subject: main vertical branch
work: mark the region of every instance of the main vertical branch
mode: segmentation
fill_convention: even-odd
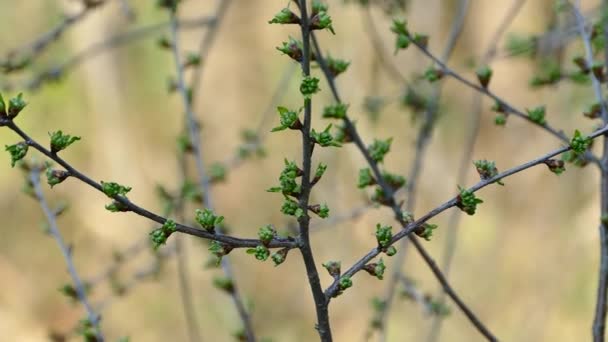
[[[302,131],[302,140],[303,172],[301,184],[301,191],[299,199],[299,205],[305,214],[298,219],[300,232],[299,237],[299,246],[304,262],[314,300],[317,317],[317,329],[322,342],[332,341],[332,336],[330,326],[328,308],[328,301],[323,291],[313,255],[311,246],[309,229],[310,225],[310,217],[308,213],[308,208],[311,189],[311,165],[313,149],[313,143],[310,136],[311,128],[311,99],[307,96],[304,103],[304,121]],[[305,77],[310,76],[310,57],[311,53],[310,42],[310,31],[306,0],[299,0],[299,5],[301,12],[301,30],[303,45],[303,57],[301,63],[303,75]]]

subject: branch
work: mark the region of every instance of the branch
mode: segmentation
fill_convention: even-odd
[[[522,171],[540,164],[544,164],[548,160],[567,151],[571,150],[571,146],[567,146],[555,150],[528,162],[502,172],[491,178],[479,182],[466,190],[470,192],[474,193],[485,187]],[[418,228],[426,222],[436,216],[450,208],[455,207],[458,203],[458,195],[449,200],[432,210],[419,219],[409,224],[403,224],[403,220],[400,220],[404,229],[394,235],[387,247],[391,245],[414,232]],[[375,248],[351,267],[351,268],[343,274],[347,276],[352,276],[363,268],[365,264],[376,256],[381,253],[381,249]],[[608,132],[608,124],[602,128],[592,133],[589,138],[594,139]],[[337,283],[333,283],[326,291],[327,296],[333,295],[337,290]]]
[[[213,204],[211,198],[210,183],[209,178],[205,172],[205,166],[199,129],[194,117],[193,100],[188,94],[184,78],[184,69],[181,61],[179,39],[177,29],[177,13],[171,10],[171,30],[173,58],[174,58],[177,76],[177,83],[178,89],[181,95],[186,115],[186,123],[196,167],[197,175],[200,189],[203,195],[203,205],[209,209],[213,209]],[[229,259],[225,256],[221,262],[223,271],[226,276],[232,280],[233,288],[230,295],[242,322],[247,337],[247,341],[251,342],[255,341],[255,336],[251,322],[251,318],[244,304],[236,284]],[[221,18],[228,7],[230,1],[225,0],[220,2],[215,15],[216,19],[213,26],[208,31],[202,41],[202,46],[208,46],[207,51],[201,51],[199,56],[202,61],[206,59],[206,55],[211,46]],[[192,86],[192,90],[198,88],[198,84]],[[195,75],[200,75],[200,73],[195,72]],[[217,231],[221,234],[221,229]],[[194,90],[192,92],[194,97]]]
[[[443,82],[434,84],[433,93],[424,115],[424,121],[420,127],[416,143],[415,157],[409,174],[406,191],[407,204],[406,211],[413,212],[415,208],[418,180],[426,154],[427,148],[430,143],[431,137],[439,109],[439,103],[441,95]],[[395,262],[393,264],[394,269],[385,294],[383,310],[380,313],[380,317],[383,321],[380,330],[381,341],[386,341],[386,331],[388,324],[384,323],[385,318],[390,312],[392,302],[395,294],[398,281],[402,276],[402,268],[405,261],[406,249],[408,240],[403,239],[401,245],[401,252],[397,254]],[[460,0],[458,7],[458,13],[453,22],[442,57],[442,61],[447,61],[455,48],[456,42],[462,31],[469,6],[469,0]]]
[[[169,21],[138,27],[120,34],[115,35],[99,42],[93,44],[72,56],[62,63],[47,69],[37,74],[31,79],[26,82],[23,87],[32,91],[40,88],[44,83],[56,80],[63,76],[69,71],[77,67],[87,61],[111,49],[130,44],[135,41],[149,37],[157,33],[170,25]],[[214,17],[205,16],[194,19],[185,19],[179,21],[178,26],[181,29],[194,29],[211,25],[216,21]]]
[[[68,172],[70,177],[73,177],[94,188],[105,195],[101,185],[76,169],[63,159],[56,154],[47,149],[31,138],[12,121],[8,119],[0,118],[0,126],[6,126],[23,138],[26,144],[42,153],[47,157],[63,167]],[[262,242],[258,239],[244,239],[221,234],[214,234],[203,230],[178,223],[176,223],[176,231],[178,232],[224,243],[234,248],[249,248],[257,246]],[[137,205],[124,196],[117,195],[111,198],[125,207],[127,211],[131,211],[141,216],[163,225],[168,219]],[[274,238],[268,245],[269,248],[287,247],[292,248],[297,248],[296,242],[289,238]]]
[[[103,0],[101,1],[91,1],[91,4],[85,4],[83,8],[77,13],[73,15],[67,15],[60,24],[42,35],[29,44],[15,49],[6,54],[5,61],[0,61],[0,66],[4,69],[4,73],[8,73],[21,70],[28,65],[35,59],[43,53],[50,44],[60,39],[64,32],[72,26],[83,19],[93,10],[109,2],[109,0]]]
[[[312,188],[311,181],[311,172],[312,156],[314,143],[311,138],[312,108],[312,102],[310,98],[305,98],[304,103],[304,122],[301,130],[302,136],[302,145],[303,173],[301,183],[301,191],[299,195],[299,207],[303,210],[304,214],[298,218],[299,228],[300,232],[299,237],[299,246],[307,273],[309,283],[314,300],[317,318],[317,323],[316,328],[322,341],[325,342],[332,342],[332,336],[328,307],[329,301],[323,293],[323,289],[321,285],[312,250],[310,238],[310,217],[308,212],[310,192]],[[310,19],[308,13],[306,0],[299,0],[298,3],[300,10],[300,25],[303,44],[301,66],[304,77],[310,77],[311,51],[310,41],[312,33],[310,27]]]
[[[194,107],[197,104],[198,94],[200,90],[202,82],[202,73],[205,69],[204,67],[207,59],[219,30],[220,24],[222,21],[232,0],[216,0],[218,4],[214,13],[215,20],[208,28],[200,43],[198,54],[201,60],[198,66],[194,69],[192,79],[190,83],[192,88],[192,103]]]
[[[600,210],[600,265],[598,277],[598,284],[595,313],[592,327],[593,337],[596,342],[604,341],[605,335],[606,314],[608,297],[608,228],[606,220],[606,215],[608,212],[608,140],[605,136],[604,141],[604,153],[601,161]],[[586,30],[584,18],[579,9],[581,3],[577,0],[575,4],[570,4],[575,16],[579,33],[583,42],[585,48],[586,62],[590,68],[594,64],[591,46],[590,37]],[[608,112],[603,98],[600,80],[597,79],[595,74],[591,71],[591,78],[596,99],[601,107],[601,117],[604,125],[608,124]],[[604,57],[608,59],[608,55]]]
[[[49,226],[49,233],[55,240],[62,253],[75,288],[79,300],[83,305],[87,313],[88,320],[95,330],[98,341],[103,342],[104,337],[99,326],[100,316],[96,314],[89,302],[84,285],[79,276],[74,264],[72,257],[71,248],[66,245],[57,224],[55,214],[50,208],[44,196],[40,183],[40,176],[38,167],[35,165],[30,173],[30,181],[34,190],[34,193],[43,211]]]
[[[343,119],[345,128],[355,144],[362,154],[370,167],[378,183],[388,200],[387,205],[392,208],[395,215],[403,227],[407,226],[403,220],[401,214],[401,209],[395,200],[393,191],[386,183],[380,171],[376,162],[372,159],[355,126],[350,118],[347,116]],[[317,41],[313,33],[312,38],[315,49],[317,60],[329,84],[336,101],[340,103],[342,102],[336,88],[334,80],[329,71],[326,64]],[[439,270],[436,267],[422,246],[416,250],[423,256],[423,258],[443,286],[445,291],[453,295],[450,297],[455,301],[461,301],[451,289]],[[338,282],[336,280],[325,292],[326,298],[331,298],[338,292]],[[363,264],[358,266],[363,267],[366,263],[378,255],[380,251],[376,249],[366,255],[362,260]],[[477,320],[470,321],[490,340],[496,339],[490,334],[486,334],[487,329],[478,327],[481,323]]]
[[[363,4],[364,10],[362,11],[364,20],[363,27],[373,46],[373,50],[380,62],[380,64],[385,69],[386,75],[393,79],[396,82],[408,85],[409,81],[400,71],[399,69],[387,54],[383,43],[374,21],[371,11],[371,6],[369,3],[364,5]]]
[[[500,97],[487,88],[485,88],[475,82],[468,80],[450,68],[424,46],[412,39],[412,44],[417,47],[420,51],[434,62],[444,74],[450,76],[470,88],[492,99],[501,105],[507,113],[513,114],[531,123],[532,124],[541,128],[565,143],[569,142],[568,138],[564,132],[555,128],[554,128],[547,123],[539,124],[532,120],[529,116],[508,103]],[[594,155],[591,160],[597,163],[598,161]],[[592,157],[586,155],[587,158]]]
[[[482,111],[482,93],[474,92],[471,115],[470,116],[470,133],[466,142],[460,163],[457,179],[457,184],[465,184],[467,175],[470,168],[473,152],[478,135],[480,126],[480,119]],[[511,6],[501,21],[491,38],[489,46],[486,49],[481,60],[481,65],[485,65],[491,61],[496,55],[498,43],[521,9],[526,0],[514,0]],[[445,277],[449,277],[450,268],[456,248],[459,220],[461,216],[461,211],[452,211],[446,228],[447,232],[444,248],[444,253],[441,263],[441,268]],[[432,342],[436,341],[439,337],[444,317],[439,315],[433,317],[427,341]],[[442,291],[438,299],[439,304],[444,302],[444,294]]]

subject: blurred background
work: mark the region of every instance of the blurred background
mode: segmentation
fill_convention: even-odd
[[[23,91],[28,104],[17,123],[35,139],[46,143],[47,133],[60,129],[84,138],[63,153],[63,157],[94,180],[109,180],[132,186],[131,200],[157,213],[164,210],[156,191],[158,184],[173,192],[181,187],[176,142],[184,120],[181,97],[166,90],[176,72],[170,52],[159,48],[158,39],[169,34],[167,26],[123,45],[105,49],[65,69],[59,82],[34,82],[37,76],[62,64],[96,44],[138,28],[167,22],[169,16],[149,1],[126,0],[136,19],[129,19],[122,0],[107,0],[68,29],[23,71],[0,76],[5,99]],[[571,166],[559,177],[540,166],[506,179],[506,187],[488,186],[477,195],[484,200],[475,216],[461,217],[457,246],[450,278],[454,288],[500,339],[512,341],[571,341],[590,337],[595,300],[598,264],[599,178],[595,167],[578,168]],[[275,47],[300,32],[295,27],[266,24],[288,1],[233,1],[227,10],[203,69],[194,109],[202,127],[202,144],[207,164],[229,165],[225,180],[211,188],[215,206],[234,235],[253,237],[261,226],[271,223],[282,230],[294,223],[280,212],[282,197],[264,190],[277,184],[284,159],[301,160],[300,136],[294,133],[275,133],[264,137],[265,158],[251,157],[235,168],[230,163],[243,143],[242,132],[247,129],[267,132],[279,122],[273,106],[301,107],[299,71]],[[66,203],[69,209],[59,219],[60,230],[73,247],[73,255],[81,277],[96,284],[90,295],[95,307],[102,307],[103,329],[110,341],[129,335],[132,341],[187,341],[187,334],[179,290],[172,240],[155,256],[145,244],[152,222],[132,214],[114,214],[103,209],[108,198],[72,178],[46,192],[53,207]],[[328,0],[336,34],[317,32],[322,46],[331,56],[352,61],[349,70],[336,81],[365,142],[393,137],[392,152],[384,159],[387,170],[407,176],[414,157],[414,147],[422,116],[403,104],[404,84],[394,69],[424,94],[431,94],[429,82],[416,81],[431,62],[413,47],[394,56],[394,36],[390,31],[392,16],[406,17],[411,31],[430,34],[429,50],[440,56],[460,2],[456,0],[409,0],[404,9],[402,0],[369,1],[369,8],[356,1]],[[0,341],[46,341],[69,332],[84,315],[81,306],[62,295],[58,289],[71,281],[58,248],[44,230],[44,217],[37,202],[21,192],[25,178],[20,170],[11,168],[9,153],[1,153],[0,164]],[[594,100],[591,83],[577,84],[565,81],[550,87],[530,88],[529,81],[550,59],[563,62],[564,70],[577,70],[570,60],[583,51],[579,37],[571,35],[571,17],[556,13],[553,0],[526,1],[498,44],[491,89],[521,110],[546,104],[548,121],[569,135],[577,128],[588,133],[596,124],[581,114]],[[375,246],[375,223],[394,224],[389,209],[368,207],[370,193],[356,188],[358,170],[366,164],[353,145],[342,148],[317,148],[313,163],[326,162],[329,170],[311,194],[313,203],[327,203],[336,219],[313,230],[312,243],[324,287],[332,281],[320,263],[339,259],[346,268]],[[256,334],[277,341],[317,341],[313,302],[300,254],[294,250],[280,267],[260,262],[240,250],[230,253],[237,283],[251,313]],[[473,92],[451,79],[446,78],[437,121],[422,172],[414,214],[417,218],[456,194],[459,163],[470,132]],[[183,236],[198,322],[204,341],[231,341],[242,325],[229,297],[211,283],[222,271],[206,267],[209,259],[208,245],[196,238]],[[484,99],[478,138],[472,159],[494,159],[500,171],[518,165],[562,145],[556,138],[518,118],[510,117],[505,127],[495,126],[491,101]],[[83,8],[80,1],[0,1],[0,57],[29,44]],[[514,0],[472,0],[449,66],[474,81],[474,70],[500,23],[513,6]],[[330,309],[335,341],[363,341],[373,318],[372,297],[383,297],[387,283],[361,273],[353,278],[354,287],[332,301]],[[387,322],[388,341],[421,341],[427,336],[431,319],[420,303],[398,296]],[[472,341],[483,340],[460,311],[447,301],[452,313],[444,321],[441,341]],[[439,285],[422,260],[410,249],[403,270],[421,292],[438,295]],[[430,221],[440,227],[425,245],[437,261],[443,257],[449,212]],[[212,17],[216,2],[184,0],[179,12],[181,20]],[[565,30],[540,48],[513,57],[513,50],[532,36],[541,37],[553,26]],[[180,30],[183,53],[196,52],[206,27],[194,25]],[[322,92],[314,97],[314,127],[319,131],[329,123],[320,117],[322,106],[333,103],[327,83],[321,81]],[[20,141],[14,133],[0,129],[0,144],[7,145]],[[600,1],[583,1],[584,12],[594,14]],[[466,186],[479,181],[472,163]],[[32,150],[27,157],[44,160]],[[393,261],[384,257],[390,273]],[[194,205],[186,221],[193,221]]]

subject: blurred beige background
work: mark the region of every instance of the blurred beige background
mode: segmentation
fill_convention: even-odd
[[[463,217],[451,279],[454,287],[500,338],[506,341],[571,341],[590,337],[598,266],[598,173],[592,168],[572,168],[558,177],[539,167],[505,180],[506,187],[491,186],[478,193],[484,201],[475,217]],[[129,198],[149,209],[161,212],[154,190],[157,183],[174,190],[179,186],[174,142],[182,121],[182,106],[178,96],[166,94],[166,81],[175,72],[170,54],[157,48],[155,35],[125,47],[110,50],[71,71],[61,83],[48,85],[35,93],[24,93],[29,105],[17,120],[36,139],[46,142],[47,132],[59,129],[84,137],[63,156],[94,179],[115,181],[134,187]],[[290,35],[299,36],[296,28],[265,24],[287,1],[233,1],[206,65],[196,113],[203,124],[203,146],[208,163],[226,160],[238,148],[241,130],[256,127],[290,61],[274,49]],[[84,315],[79,305],[72,305],[56,289],[70,280],[55,242],[41,232],[43,216],[37,203],[20,192],[23,178],[18,169],[11,169],[7,152],[0,155],[0,341],[45,341],[50,331],[66,332]],[[402,90],[380,67],[364,29],[362,9],[337,0],[329,2],[337,36],[320,31],[321,42],[332,55],[353,61],[349,71],[338,78],[338,85],[365,140],[394,136],[393,151],[386,159],[387,169],[406,175],[410,167],[417,130],[408,111],[396,102]],[[250,306],[256,333],[277,341],[316,341],[312,299],[299,253],[293,251],[278,269],[238,250],[231,255],[240,288]],[[112,254],[145,237],[152,224],[132,214],[111,214],[104,209],[106,198],[72,178],[48,192],[52,203],[67,202],[71,207],[58,223],[74,248],[74,257],[82,277],[90,280],[112,263]],[[270,223],[283,228],[289,221],[279,212],[281,197],[264,191],[276,183],[285,158],[300,160],[300,139],[295,133],[270,134],[266,146],[269,158],[252,160],[229,174],[226,182],[212,188],[217,209],[238,236],[254,236],[260,226]],[[174,258],[168,260],[158,278],[139,283],[127,296],[113,300],[102,312],[104,330],[111,341],[128,334],[135,341],[186,341],[186,333],[178,290]],[[467,131],[473,92],[448,79],[441,103],[441,115],[424,166],[415,213],[417,217],[451,197],[456,191],[456,173]],[[593,99],[592,86],[577,86],[567,83],[535,91],[527,87],[535,63],[527,58],[501,58],[494,62],[493,89],[521,109],[547,104],[547,120],[569,134],[576,128],[588,131],[594,125],[580,114]],[[130,1],[139,16],[132,24],[122,15],[118,1],[112,1],[69,30],[33,67],[37,71],[62,61],[103,38],[141,25],[165,21],[167,15],[147,1]],[[505,127],[494,127],[492,111],[482,113],[482,131],[474,152],[475,159],[493,159],[503,171],[561,145],[552,136],[513,117]],[[229,297],[212,287],[211,281],[220,271],[203,268],[208,256],[205,244],[186,236],[196,308],[204,341],[229,341],[240,325]],[[393,224],[388,209],[370,209],[359,219],[323,228],[312,236],[317,263],[338,259],[347,267],[374,246],[375,223]],[[0,55],[37,37],[58,22],[61,14],[75,9],[76,1],[0,1]],[[316,149],[315,160],[329,163],[329,171],[313,192],[313,201],[326,201],[335,215],[346,214],[365,203],[365,194],[355,187],[358,170],[365,163],[352,145],[341,149]],[[330,304],[335,341],[362,341],[372,314],[370,298],[382,295],[386,284],[362,273],[353,278],[355,286]],[[512,0],[472,0],[464,31],[449,64],[473,80],[469,59],[478,59]],[[411,0],[406,16],[413,31],[431,34],[430,49],[440,55],[458,1]],[[419,341],[427,335],[430,319],[415,302],[399,299],[389,320],[389,341]],[[389,55],[405,75],[423,71],[430,62],[413,48],[392,57],[394,39],[389,30],[390,17],[375,9],[373,15]],[[526,34],[543,32],[549,23],[553,0],[531,0],[526,3],[508,31]],[[442,341],[476,341],[482,339],[451,302],[452,313],[445,322]],[[405,271],[423,291],[437,292],[437,283],[417,254],[408,253]],[[374,124],[362,107],[367,95],[386,95],[393,99]],[[214,1],[189,1],[184,1],[181,17],[190,18],[213,13]],[[314,98],[316,129],[325,128],[318,109],[331,102],[328,86],[322,81],[323,92]],[[431,242],[424,243],[437,261],[441,257],[446,231],[439,229]],[[125,283],[133,271],[151,263],[150,255],[143,253],[118,275]],[[196,51],[202,30],[183,31],[184,51]],[[301,105],[295,76],[282,104],[294,107]],[[106,283],[92,292],[93,303],[103,302],[111,293]],[[0,130],[1,144],[14,144],[18,138],[7,130]],[[568,57],[582,50],[578,40],[565,52]],[[444,214],[431,221],[445,228],[448,215]],[[472,165],[468,185],[478,181]],[[330,285],[330,277],[321,269],[323,285]],[[593,8],[597,1],[584,1],[585,8]],[[18,82],[20,77],[2,78],[4,82]]]

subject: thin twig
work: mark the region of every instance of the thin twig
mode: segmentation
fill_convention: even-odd
[[[120,6],[124,16],[130,21],[134,21],[136,19],[136,15],[135,11],[129,2],[129,0],[120,0]]]
[[[40,185],[40,171],[35,165],[30,173],[30,181],[34,190],[35,195],[46,217],[49,227],[49,233],[55,240],[63,256],[74,285],[79,300],[82,304],[87,312],[88,320],[95,329],[98,341],[103,342],[104,336],[99,326],[100,317],[93,309],[88,299],[85,287],[79,276],[73,261],[72,256],[71,248],[65,243],[57,224],[55,214],[49,207]]]
[[[147,266],[135,270],[129,280],[120,286],[120,296],[123,296],[131,292],[132,289],[142,282],[150,278],[158,275],[162,265],[165,261],[176,253],[176,248],[174,244],[158,251],[158,255],[155,255],[154,261]],[[100,300],[95,306],[97,310],[101,312],[107,309],[118,296],[108,296],[110,297]]]
[[[26,45],[15,49],[6,54],[5,60],[0,62],[6,73],[19,70],[22,70],[24,66],[30,63],[45,51],[50,44],[60,39],[64,32],[72,26],[82,20],[93,10],[109,2],[108,0],[85,6],[75,14],[66,16],[60,23],[49,31],[43,34],[32,42]]]
[[[101,185],[76,169],[63,159],[54,153],[44,147],[30,137],[12,121],[0,118],[0,126],[6,126],[23,138],[25,143],[29,146],[40,152],[50,159],[62,166],[65,170],[69,172],[69,176],[77,179],[97,190],[105,195]],[[249,248],[258,246],[262,242],[258,239],[246,239],[220,234],[215,234],[196,228],[179,223],[176,223],[176,232],[178,232],[224,243],[234,248]],[[163,225],[168,219],[137,205],[126,197],[118,195],[111,198],[122,205],[126,211],[130,211],[136,214]],[[277,237],[268,244],[269,248],[287,247],[292,248],[298,247],[296,242],[288,238],[280,238]]]
[[[373,49],[379,61],[381,66],[385,69],[386,75],[393,79],[396,82],[407,86],[410,83],[406,77],[402,74],[398,68],[387,54],[380,35],[375,24],[371,10],[371,5],[368,3],[363,6],[364,8],[362,12],[364,21],[363,27],[374,48]]]
[[[480,93],[485,95],[503,106],[506,112],[510,113],[522,118],[539,127],[540,127],[564,142],[568,142],[568,137],[563,132],[558,130],[547,124],[541,125],[535,122],[527,115],[514,107],[490,90],[472,81],[468,80],[450,68],[424,46],[419,44],[418,42],[412,41],[413,45],[417,47],[420,51],[435,63],[445,75],[450,76],[466,86],[475,90]]]
[[[31,90],[36,90],[46,82],[56,80],[67,74],[67,72],[111,49],[130,44],[135,41],[149,37],[161,31],[171,24],[167,21],[132,29],[123,33],[120,33],[93,44],[74,55],[62,63],[50,68],[44,70],[25,83],[24,88]],[[183,19],[179,21],[178,26],[181,29],[195,29],[211,25],[216,21],[214,17],[205,16],[194,19]]]
[[[232,0],[216,0],[218,4],[215,10],[214,15],[215,20],[208,28],[201,40],[199,46],[198,55],[200,58],[200,62],[193,72],[191,81],[190,83],[192,91],[192,103],[193,107],[196,107],[198,98],[198,94],[202,85],[202,73],[205,69],[206,61],[217,36],[221,24],[229,6],[232,2]]]
[[[571,6],[575,16],[579,33],[583,42],[585,50],[585,58],[587,65],[591,68],[594,62],[593,53],[591,46],[590,37],[590,33],[588,33],[586,27],[585,20],[581,13],[579,9],[580,5],[579,6],[580,0],[576,0],[576,5]],[[608,111],[605,104],[603,97],[600,80],[598,80],[594,73],[591,72],[590,75],[596,99],[601,106],[602,114],[602,119],[604,122],[608,122]]]
[[[546,161],[567,151],[571,150],[571,146],[565,146],[550,152],[542,156],[525,163],[502,172],[491,178],[485,179],[466,189],[469,192],[474,193],[489,185],[537,165],[542,164]],[[420,218],[411,223],[403,225],[403,229],[394,235],[389,245],[391,245],[414,232],[418,228],[429,220],[450,208],[455,207],[458,203],[458,196],[455,196],[429,212]],[[344,272],[344,275],[352,276],[363,268],[365,264],[376,256],[381,253],[381,249],[375,248],[364,257],[352,266],[348,271]],[[600,136],[605,135],[608,130],[608,124],[602,128],[590,134],[588,137],[594,139]],[[337,284],[335,283],[325,290],[328,295],[334,294],[337,290]]]
[[[426,109],[424,116],[424,121],[420,127],[416,143],[415,157],[409,174],[406,192],[407,204],[406,209],[409,213],[414,211],[417,197],[416,193],[419,177],[423,166],[423,162],[426,156],[427,147],[429,146],[433,129],[437,118],[443,82],[439,82],[433,87],[432,96]],[[401,243],[400,251],[397,255],[393,267],[393,272],[388,284],[383,303],[384,303],[380,316],[382,322],[379,333],[381,341],[386,341],[387,335],[387,323],[386,318],[389,314],[396,290],[396,286],[401,275],[407,249],[407,240],[403,239]],[[442,61],[447,62],[453,51],[464,26],[465,18],[468,12],[469,4],[469,0],[460,0],[458,7],[458,12],[453,22],[442,57]]]
[[[461,300],[451,287],[433,260],[429,259],[428,252],[421,253],[434,274],[440,282],[445,292],[457,305],[465,314],[473,325],[489,340],[495,341],[496,339],[485,326]],[[403,229],[393,236],[393,238],[387,246],[391,245],[405,237],[409,237],[419,252],[424,251],[415,237],[411,235],[413,232],[426,222],[434,217],[458,204],[458,195],[453,198],[432,210],[419,219],[411,223],[407,224],[400,219]],[[571,150],[571,146],[566,146],[548,153],[540,157],[498,174],[494,177],[482,181],[465,190],[474,193],[489,185],[532,167],[544,163],[548,160],[565,152]],[[364,268],[366,264],[382,252],[380,248],[376,247],[357,262],[342,275],[345,276],[352,276]],[[332,297],[339,289],[336,281],[324,291],[328,297]],[[608,131],[608,124],[602,128],[592,133],[589,137],[593,139],[607,133]]]
[[[601,173],[600,198],[600,264],[598,278],[598,284],[595,313],[592,328],[593,338],[595,342],[603,342],[605,338],[605,330],[608,295],[608,226],[606,222],[605,216],[608,211],[608,139],[604,136],[604,148],[600,171]],[[578,30],[585,49],[585,57],[587,65],[591,68],[594,62],[590,39],[590,34],[587,32],[585,20],[580,11],[580,1],[577,0],[574,4],[570,4],[576,19]],[[590,75],[596,99],[601,107],[601,118],[604,124],[608,124],[608,112],[603,97],[600,80],[598,80],[592,71]]]
[[[561,130],[558,130],[547,123],[539,124],[532,120],[529,116],[508,103],[503,99],[487,88],[465,78],[450,68],[424,46],[412,39],[412,44],[417,47],[420,51],[439,66],[444,75],[450,76],[470,88],[492,99],[502,107],[506,113],[514,115],[528,121],[530,123],[543,129],[563,142],[568,143],[570,138]],[[598,165],[600,164],[599,159],[589,151],[584,154],[586,159]]]
[[[186,123],[195,161],[197,173],[198,183],[202,193],[203,199],[203,203],[206,208],[213,209],[213,204],[210,189],[210,180],[204,169],[205,165],[201,144],[200,130],[196,122],[193,108],[194,98],[189,96],[185,85],[183,65],[181,62],[179,40],[177,29],[177,18],[176,13],[171,11],[171,23],[172,47],[176,68],[178,89],[181,95],[186,114]],[[251,321],[251,318],[244,304],[237,286],[230,262],[228,257],[224,256],[221,261],[221,265],[224,272],[225,276],[232,280],[233,288],[229,293],[242,322],[247,341],[251,342],[255,342],[255,335]],[[216,19],[213,26],[209,28],[205,36],[202,40],[200,54],[201,64],[205,60],[215,37],[218,31],[219,24],[229,5],[230,0],[220,0],[218,7],[214,16]],[[195,77],[192,83],[192,96],[194,96],[194,89],[198,89],[200,80],[200,73],[195,71]],[[217,228],[218,233],[221,233],[221,229]]]
[[[267,120],[270,115],[276,113],[275,107],[280,103],[286,94],[289,87],[287,85],[294,73],[296,64],[290,63],[284,72],[267,107],[262,113],[257,130],[258,139],[256,146],[262,145],[267,135],[265,134]],[[118,254],[118,258],[108,267],[95,276],[86,281],[87,285],[92,288],[96,286],[100,283],[108,279],[111,275],[116,273],[125,262],[130,260],[149,247],[149,238],[147,237],[135,242]],[[340,215],[333,215],[329,220],[325,220],[311,226],[311,231],[317,231],[326,226],[332,226],[349,220],[356,219],[367,211],[371,207],[368,205],[359,207],[348,213]],[[227,172],[231,172],[238,168],[242,164],[243,158],[237,153],[233,156],[223,161],[227,168]],[[184,169],[180,160],[180,171]],[[180,208],[181,203],[178,202],[176,210]],[[164,213],[167,217],[170,213]],[[217,183],[211,182],[212,186]],[[250,147],[255,149],[255,146]],[[180,221],[185,221],[181,218]]]
[[[480,126],[480,119],[482,111],[482,95],[475,91],[472,105],[472,109],[469,121],[470,132],[467,139],[462,156],[457,177],[457,184],[463,184],[466,182],[467,174],[471,167],[471,161],[473,152],[478,135]],[[486,49],[481,60],[481,65],[487,64],[496,54],[498,43],[519,12],[526,0],[515,0],[500,23],[497,29],[491,37],[489,45]],[[458,226],[461,215],[461,211],[452,211],[449,217],[446,229],[447,234],[444,249],[444,253],[441,263],[441,268],[446,278],[449,277],[450,269],[456,246],[458,234]],[[433,319],[427,340],[429,342],[437,341],[439,337],[444,317],[440,315],[435,315]],[[441,292],[438,297],[438,302],[443,303],[445,293]]]
[[[392,208],[396,218],[404,228],[407,226],[403,220],[400,206],[396,203],[392,189],[386,183],[381,173],[377,164],[371,157],[352,120],[347,115],[344,120],[345,129],[363,156],[370,167],[377,182],[383,191],[387,199],[387,204]],[[490,340],[495,340],[495,338],[488,330],[485,326],[464,304],[457,295],[451,288],[434,262],[426,252],[423,247],[417,243],[415,237],[411,237],[417,250],[432,271],[435,276],[445,289],[445,290],[455,302],[460,303],[459,307],[467,316],[471,322],[484,336]],[[333,78],[322,55],[319,45],[314,34],[312,34],[312,40],[315,47],[315,55],[329,85],[335,99],[338,103],[342,103]],[[364,264],[357,264],[358,267],[364,267],[366,263],[379,254],[379,250],[375,249],[360,260]],[[325,292],[328,299],[334,296],[338,289],[338,282],[336,280]]]

